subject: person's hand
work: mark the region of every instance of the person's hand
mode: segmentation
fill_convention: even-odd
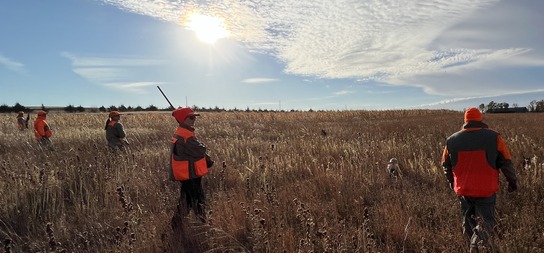
[[[207,168],[211,168],[213,166],[214,162],[210,156],[206,155],[206,162]]]
[[[509,182],[508,185],[508,192],[513,192],[517,190],[518,188],[517,183],[515,182]]]

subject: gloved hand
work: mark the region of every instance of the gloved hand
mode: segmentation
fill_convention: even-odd
[[[514,180],[513,182],[508,182],[508,192],[513,192],[517,190],[518,189],[517,184]]]
[[[206,155],[206,162],[207,168],[209,168],[213,166],[214,162],[210,156],[208,155]]]

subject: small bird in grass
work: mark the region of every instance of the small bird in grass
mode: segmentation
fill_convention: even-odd
[[[398,160],[395,158],[391,158],[388,163],[387,165],[387,169],[386,169],[388,173],[391,178],[397,178],[399,175],[399,171],[400,169],[398,164]]]

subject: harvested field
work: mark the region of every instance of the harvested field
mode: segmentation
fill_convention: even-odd
[[[171,221],[178,198],[179,184],[167,180],[169,141],[177,122],[167,113],[130,113],[121,118],[131,144],[125,152],[112,153],[106,148],[104,126],[106,115],[93,113],[81,114],[51,113],[47,119],[53,130],[53,151],[38,149],[30,130],[20,131],[16,129],[15,114],[0,114],[0,243],[6,252],[468,252],[467,244],[461,233],[461,215],[455,195],[448,186],[439,163],[446,137],[461,128],[463,116],[462,112],[418,110],[393,111],[297,112],[240,112],[204,113],[196,122],[198,138],[206,145],[216,163],[204,180],[207,199],[208,224],[199,223],[193,216],[185,217],[181,230],[172,230]],[[543,115],[535,113],[516,114],[484,114],[484,121],[502,134],[512,154],[518,173],[520,189],[514,193],[507,193],[503,175],[497,202],[498,227],[496,244],[505,252],[544,252],[544,159]],[[393,156],[399,160],[400,177],[393,181],[386,173],[386,164]],[[530,158],[528,164],[522,165],[525,157]]]

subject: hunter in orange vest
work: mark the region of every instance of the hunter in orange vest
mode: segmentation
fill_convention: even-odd
[[[34,131],[35,137],[38,142],[40,145],[49,146],[51,143],[50,137],[53,135],[52,131],[49,126],[46,120],[46,116],[47,114],[45,111],[41,110],[37,112],[37,118],[34,122]]]
[[[122,114],[117,111],[111,111],[108,116],[105,127],[106,133],[106,139],[110,148],[114,150],[121,150],[125,148],[123,147],[130,144],[126,139],[126,134],[123,126],[120,122],[120,117]]]
[[[517,191],[517,177],[511,160],[511,156],[503,139],[499,133],[488,128],[486,124],[482,122],[482,113],[476,108],[470,108],[465,112],[463,128],[449,137],[446,141],[446,145],[442,158],[442,164],[448,183],[458,197],[463,215],[463,232],[469,239],[471,248],[477,249],[479,240],[491,248],[489,236],[493,235],[494,227],[496,223],[495,215],[496,193],[499,189],[499,170],[503,173],[508,183],[508,192]],[[477,224],[477,216],[483,220],[483,226]]]
[[[24,129],[28,128],[28,121],[25,121],[24,114],[24,112],[23,111],[19,111],[17,117],[16,116],[17,121],[17,125],[19,130],[26,130]]]
[[[208,173],[208,169],[213,165],[213,161],[207,153],[206,146],[196,138],[194,125],[197,118],[200,114],[196,113],[190,108],[180,108],[171,113],[179,124],[171,140],[170,173],[170,179],[181,182],[180,199],[177,215],[186,216],[192,208],[197,217],[205,223],[205,196],[202,184],[202,177]]]

